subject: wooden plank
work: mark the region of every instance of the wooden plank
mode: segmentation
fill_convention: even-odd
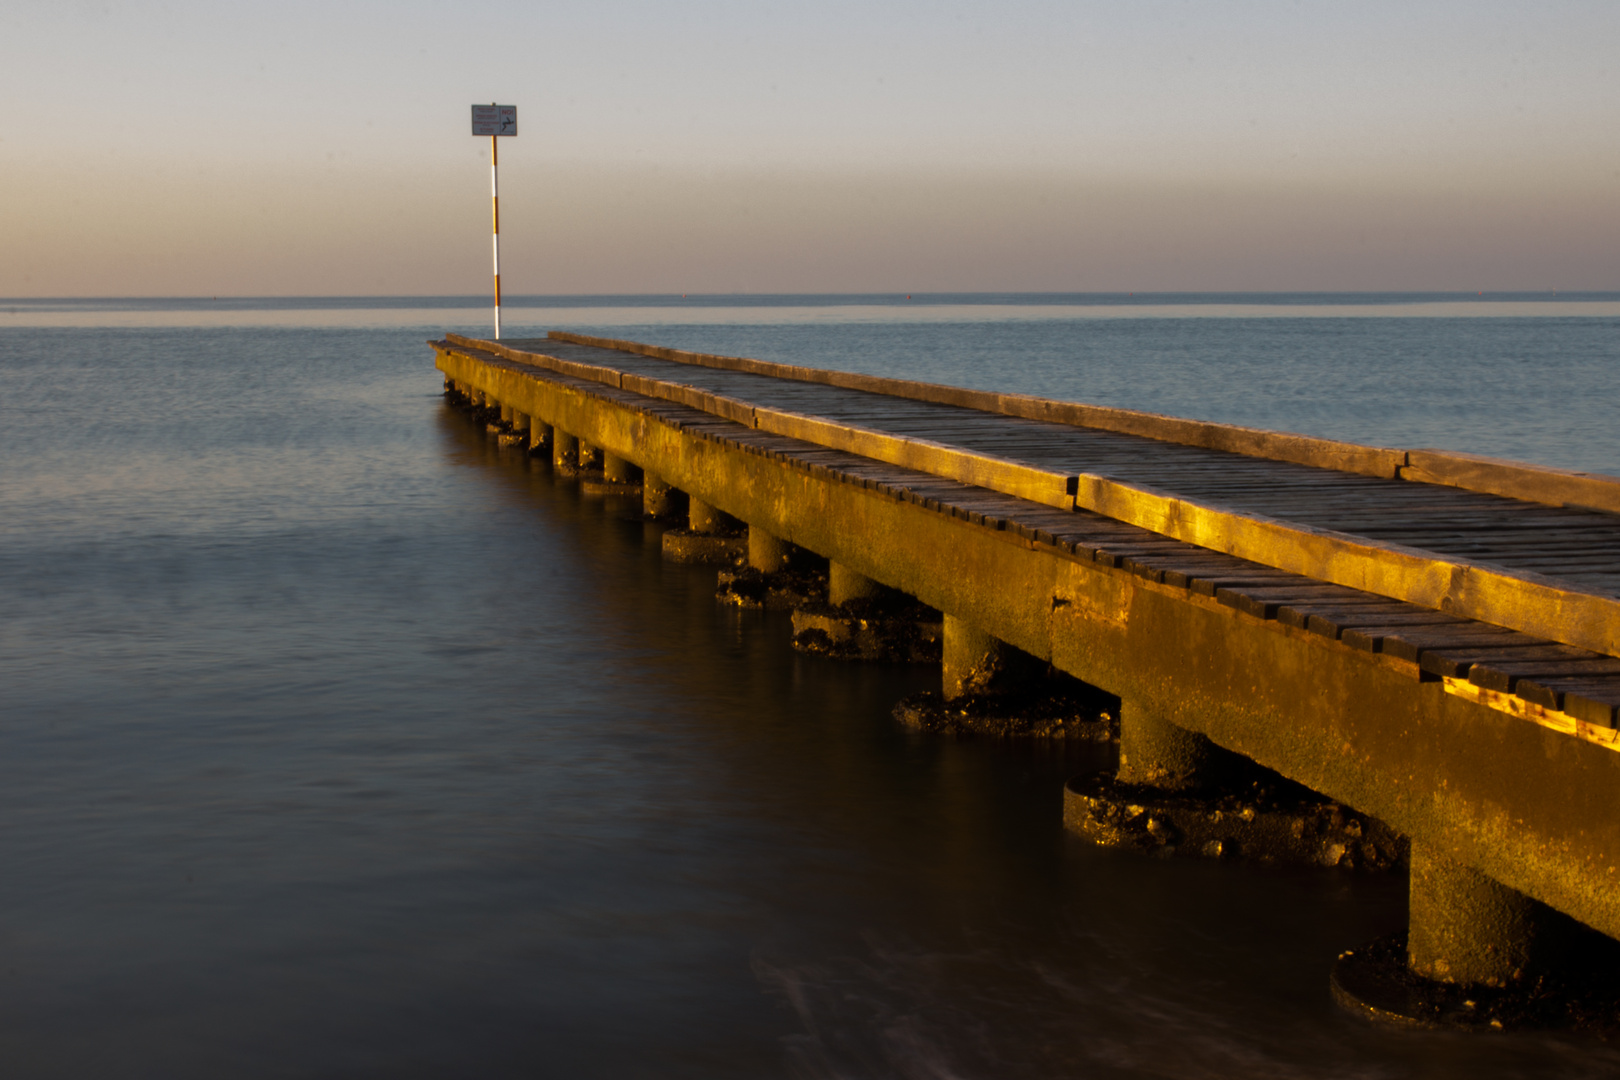
[[[884,378],[654,347],[615,339],[592,338],[558,331],[549,335],[549,341],[577,343],[624,355],[639,355],[688,365],[830,386],[1029,419],[1144,437],[1169,443],[1379,477],[1387,476],[1556,505],[1568,505],[1620,513],[1620,478],[1506,462],[1480,456],[1433,450],[1398,451],[1117,409]],[[581,377],[596,377],[575,369]],[[605,367],[607,354],[598,359]]]
[[[1398,632],[1418,628],[1467,626],[1467,623],[1436,612],[1393,612],[1369,611],[1364,615],[1343,614],[1335,617],[1312,615],[1307,624],[1307,629],[1311,632],[1339,640],[1351,647],[1368,652],[1380,652],[1384,639]]]
[[[1522,678],[1569,677],[1596,674],[1620,674],[1620,659],[1591,657],[1582,659],[1550,658],[1535,659],[1520,656],[1511,659],[1492,657],[1472,663],[1468,670],[1468,679],[1475,684],[1502,692],[1512,692]]]
[[[1164,416],[1141,411],[1048,400],[1034,396],[971,390],[929,383],[669,349],[628,341],[553,331],[547,336],[553,339],[647,355],[675,362],[862,390],[902,398],[958,406],[1023,418],[1129,434],[1176,444],[1381,477],[1395,478],[1406,461],[1404,452],[1294,434]]]
[[[1620,685],[1610,681],[1564,687],[1564,702],[1565,710],[1582,722],[1596,727],[1612,729],[1620,728]]]
[[[1477,665],[1512,662],[1519,659],[1535,658],[1542,662],[1556,662],[1563,659],[1597,656],[1589,651],[1550,643],[1527,645],[1519,643],[1527,639],[1510,637],[1493,639],[1424,650],[1423,655],[1423,669],[1446,677],[1467,678]]]
[[[584,364],[549,356],[512,349],[497,342],[474,339],[452,333],[446,333],[446,340],[456,345],[481,351],[493,356],[519,363],[531,364],[574,377],[618,387],[623,374],[615,369],[599,365]]]
[[[1515,690],[1516,696],[1545,708],[1566,712],[1578,719],[1604,727],[1615,727],[1616,712],[1620,707],[1620,677],[1587,676],[1583,677],[1538,677],[1522,679]]]
[[[1544,467],[1477,455],[1428,449],[1409,451],[1407,466],[1401,470],[1402,478],[1425,483],[1450,486],[1551,505],[1566,505],[1620,514],[1620,478],[1605,475]]]
[[[658,381],[639,375],[626,374],[622,376],[624,388],[633,392],[689,406],[747,427],[754,427],[754,407],[749,403],[685,385]]]
[[[1350,591],[1336,586],[1313,586],[1307,579],[1294,586],[1273,588],[1256,588],[1248,586],[1224,586],[1216,589],[1214,598],[1223,605],[1233,607],[1254,617],[1268,620],[1277,618],[1281,608],[1296,603],[1341,599]]]
[[[816,443],[1062,509],[1073,508],[1073,477],[978,454],[933,442],[906,438],[813,417],[766,408],[755,408],[753,417],[759,429]]]
[[[1072,509],[1072,477],[923,440],[903,438],[801,414],[753,406],[748,403],[683,384],[604,369],[590,369],[575,362],[448,334],[448,340],[526,363],[569,374],[594,370],[600,381],[647,396],[687,405],[747,426],[852,453],[1064,509]]]
[[[1268,573],[1264,567],[1251,570],[1247,569],[1226,573],[1219,573],[1197,578],[1191,582],[1190,587],[1195,593],[1214,599],[1222,588],[1244,588],[1286,584],[1300,580],[1297,576],[1281,572]]]
[[[1458,626],[1402,629],[1386,636],[1383,641],[1381,651],[1396,658],[1421,664],[1425,652],[1444,653],[1447,649],[1487,647],[1493,645],[1543,645],[1552,643],[1499,628],[1473,624],[1462,624]]]
[[[1347,620],[1371,610],[1395,613],[1411,610],[1408,605],[1363,593],[1362,599],[1325,602],[1296,602],[1278,604],[1276,619],[1285,625],[1304,630],[1308,628],[1312,617],[1324,620],[1323,626],[1334,625],[1341,629]]]
[[[1500,569],[1436,556],[1430,552],[1197,502],[1156,489],[1083,473],[1078,483],[1075,505],[1184,541],[1286,571],[1613,655],[1620,654],[1620,599],[1579,589],[1529,572],[1507,573]]]

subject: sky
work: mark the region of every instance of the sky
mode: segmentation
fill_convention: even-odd
[[[489,140],[470,135],[471,103],[517,104],[520,135],[500,141],[503,290],[509,294],[1022,291],[1618,290],[1620,277],[1620,3],[1544,1],[1540,3],[1006,0],[982,2],[512,2],[239,4],[6,0],[0,21],[0,296],[474,295],[490,288]]]

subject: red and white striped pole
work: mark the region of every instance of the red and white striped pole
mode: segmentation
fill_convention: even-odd
[[[494,338],[498,341],[501,336],[501,302],[500,279],[498,174],[498,137],[491,134],[492,196],[493,251],[494,290]]]
[[[490,106],[472,105],[472,134],[476,136],[489,135],[491,145],[491,176],[494,297],[494,336],[497,341],[501,336],[501,299],[500,276],[498,159],[498,137],[517,135],[516,106],[500,106],[492,102]]]

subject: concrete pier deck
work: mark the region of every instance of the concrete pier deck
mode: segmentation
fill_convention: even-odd
[[[797,545],[945,612],[947,632],[987,634],[1119,697],[1128,727],[1191,733],[1376,818],[1412,839],[1414,858],[1462,876],[1620,936],[1620,480],[1448,453],[1371,447],[1092,406],[775,364],[555,333],[550,337],[497,343],[451,336],[432,344],[449,387],[509,412],[533,442],[571,439],[645,472],[649,490],[674,488],[747,524],[753,534]]]

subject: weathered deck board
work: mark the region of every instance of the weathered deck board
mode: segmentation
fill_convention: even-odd
[[[547,339],[512,343],[576,362],[679,381],[707,391],[775,408],[809,412],[826,419],[950,445],[989,456],[1001,456],[1056,474],[1095,473],[1217,502],[1232,509],[1430,551],[1436,554],[1566,579],[1575,587],[1620,595],[1620,516],[1584,509],[1556,507],[1491,494],[1338,471],[1195,446],[1178,445],[1143,436],[988,413],[956,405],[909,400],[857,389],[789,381],[764,375],[702,367],[614,350]]]

